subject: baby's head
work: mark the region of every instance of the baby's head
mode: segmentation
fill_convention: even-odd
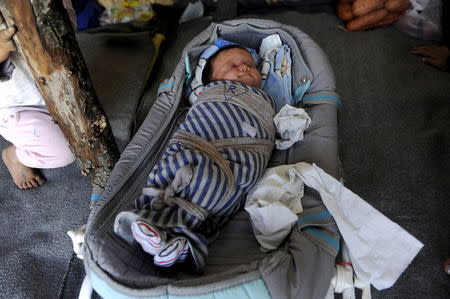
[[[248,50],[241,46],[230,46],[222,49],[209,59],[209,60],[205,67],[203,74],[203,80],[204,84],[214,81],[221,80],[227,80],[240,82],[253,87],[259,88],[261,83],[261,73],[257,68],[254,60]]]

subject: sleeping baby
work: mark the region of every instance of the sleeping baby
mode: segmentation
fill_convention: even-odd
[[[203,71],[204,83],[208,83],[203,89],[172,137],[163,154],[150,173],[145,187],[140,198],[136,202],[136,210],[122,212],[117,216],[114,231],[130,243],[136,241],[144,251],[154,256],[153,260],[155,265],[165,267],[187,260],[191,261],[195,272],[204,271],[208,254],[208,245],[217,236],[219,229],[236,212],[243,207],[244,196],[258,181],[265,169],[273,149],[275,137],[275,127],[273,121],[275,103],[272,98],[259,89],[261,82],[261,76],[255,61],[247,48],[236,45],[230,45],[220,48],[210,57]]]

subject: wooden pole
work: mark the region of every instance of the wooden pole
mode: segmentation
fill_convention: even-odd
[[[19,51],[24,58],[35,80],[49,112],[61,129],[75,155],[84,175],[88,175],[95,186],[104,187],[112,169],[119,156],[118,150],[109,124],[97,97],[68,16],[60,0],[0,0],[0,11],[8,26],[14,24],[17,29],[14,40]]]

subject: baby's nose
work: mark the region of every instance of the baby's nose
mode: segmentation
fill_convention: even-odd
[[[244,64],[241,64],[239,68],[241,72],[242,71],[248,71],[249,70],[249,66],[247,64],[243,63]]]

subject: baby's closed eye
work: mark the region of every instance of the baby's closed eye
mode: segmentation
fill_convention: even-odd
[[[225,65],[223,69],[223,71],[226,71],[231,69],[235,67],[236,65],[234,63],[230,63],[230,64]]]

